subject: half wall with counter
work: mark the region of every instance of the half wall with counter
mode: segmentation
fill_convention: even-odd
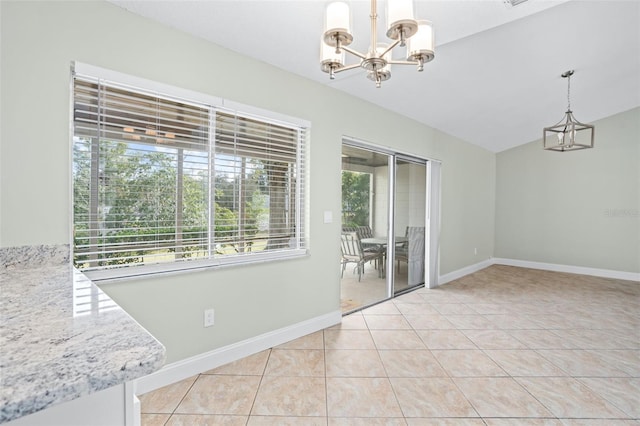
[[[77,425],[135,425],[139,423],[139,406],[136,402],[132,381],[158,370],[165,362],[165,348],[150,334],[84,275],[70,265],[68,245],[32,246],[0,248],[0,423],[12,426],[54,424]]]

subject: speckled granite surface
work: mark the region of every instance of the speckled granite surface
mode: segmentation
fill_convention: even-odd
[[[70,255],[70,245],[32,245],[30,246],[8,247],[0,248],[0,268],[5,268],[9,269],[29,267],[29,268],[64,264],[69,263]]]
[[[37,246],[0,249],[0,362],[0,424],[41,410],[55,404],[67,401],[138,378],[155,371],[163,365],[165,358],[165,348],[86,277],[69,264],[69,246]]]

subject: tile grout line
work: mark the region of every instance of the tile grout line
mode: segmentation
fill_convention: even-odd
[[[172,411],[170,415],[165,422],[164,425],[166,425],[176,413],[175,412],[185,399],[187,395],[201,376],[203,374],[199,373],[196,378],[186,391],[178,403]]]
[[[248,424],[252,416],[252,412],[260,390],[266,371],[270,359],[273,352],[273,348],[268,348],[268,355],[265,361],[264,366],[262,369],[262,373],[260,376],[254,397],[250,407],[248,411],[247,417],[245,425],[249,425]]]
[[[614,393],[601,394],[598,389],[587,384],[589,379],[595,379],[591,382],[594,386],[600,381],[604,382],[611,379],[630,380],[638,381],[638,375],[628,364],[634,362],[633,354],[638,352],[640,348],[635,344],[624,337],[629,331],[633,331],[637,305],[619,302],[615,307],[616,321],[624,320],[625,326],[621,328],[610,327],[606,328],[589,329],[589,311],[575,305],[583,303],[584,297],[570,297],[575,286],[563,286],[563,280],[539,280],[535,282],[531,277],[526,280],[513,280],[507,283],[511,288],[523,288],[527,298],[533,298],[538,294],[543,296],[538,300],[534,299],[534,304],[528,304],[531,308],[525,311],[505,314],[505,318],[499,321],[509,320],[507,315],[514,315],[526,321],[526,317],[540,318],[550,312],[554,314],[545,324],[540,323],[540,328],[525,329],[519,328],[502,328],[487,317],[488,314],[479,312],[466,315],[477,315],[492,324],[496,328],[463,328],[455,327],[451,329],[417,329],[409,322],[409,328],[404,329],[412,332],[422,344],[423,349],[411,348],[416,351],[423,350],[432,355],[435,364],[444,372],[446,378],[451,381],[476,414],[478,419],[484,424],[488,424],[458,385],[456,380],[469,378],[486,379],[495,375],[481,375],[453,377],[449,370],[444,368],[441,362],[434,354],[440,351],[477,351],[490,360],[505,375],[495,377],[512,379],[518,387],[549,412],[553,416],[527,417],[508,417],[512,418],[526,418],[553,419],[558,421],[567,418],[634,420],[633,414],[629,414],[622,408],[629,402],[628,398],[613,398]],[[564,406],[556,415],[529,389],[522,384],[522,380],[540,380],[551,377],[571,381],[598,398],[600,404],[607,403],[608,410],[584,412],[584,416],[575,417]],[[474,349],[468,349],[460,347],[450,348],[431,349],[420,331],[428,331],[453,332],[459,333],[472,343]],[[489,354],[493,351],[507,351],[511,352],[528,351],[550,364],[543,369],[533,369],[525,363],[514,365],[515,370],[503,366],[499,361],[502,357],[494,358]],[[402,414],[404,421],[408,419],[399,400],[396,390],[391,383],[390,371],[387,364],[382,361],[382,351],[404,350],[400,347],[381,349],[373,336],[375,330],[397,331],[392,328],[379,327],[372,330],[366,315],[362,315],[362,320],[367,330],[367,334],[372,343],[386,380],[391,385],[391,389]],[[511,348],[508,339],[506,346],[492,349],[485,344],[479,344],[472,340],[467,333],[471,330],[486,331],[496,331],[504,334],[522,344],[525,348]],[[598,370],[594,370],[599,364],[581,364],[575,375],[560,366],[567,362],[556,363],[570,355],[581,353],[588,355],[598,362],[610,364],[613,372],[606,375],[600,375]],[[467,306],[470,302],[464,303],[471,297],[480,297],[482,302],[487,301],[499,294],[500,287],[489,280],[485,279],[464,286],[461,290],[466,290],[474,285],[487,285],[490,291],[483,294],[477,293],[471,293],[468,298],[458,298],[457,301],[442,299],[442,304],[455,304],[463,306]],[[327,336],[326,329],[321,333],[322,341],[324,374],[325,412],[326,416],[325,423],[329,425],[328,365],[327,348]],[[522,333],[525,331],[538,330],[558,337],[550,340],[555,342],[561,339],[557,344],[553,345],[534,343],[533,345],[530,338],[522,339]],[[268,367],[268,363],[273,353],[272,347],[263,368],[253,401],[246,421],[247,425],[251,417],[251,412],[255,405],[258,393]],[[165,423],[169,423],[197,381],[202,377],[203,373],[199,373],[188,388],[172,411]],[[395,308],[408,324],[407,315],[415,315],[419,309],[414,308],[404,311],[400,309],[392,299]],[[575,322],[571,328],[562,328],[563,316],[554,311],[561,308],[566,310],[562,313],[567,319]],[[456,312],[456,308],[452,306],[451,314],[443,314],[435,308],[439,315],[446,319],[450,315],[465,315]],[[571,347],[563,347],[561,342],[562,338],[572,338]],[[423,294],[419,296],[425,301],[415,305],[434,306]],[[597,282],[585,289],[590,293],[595,293],[599,286]],[[590,339],[597,339],[599,334],[606,340],[593,340],[602,343],[598,345],[589,344]],[[505,293],[502,304],[507,304],[508,297],[514,297],[514,292]],[[561,303],[554,300],[559,295],[564,295],[567,303]],[[551,353],[546,351],[555,351],[560,353],[559,358],[549,357]],[[524,304],[525,296],[518,296],[515,303]],[[376,318],[376,324],[384,326],[383,318]],[[612,333],[616,334],[610,340],[605,338],[607,333]],[[536,394],[542,396],[545,401],[548,397],[534,389]],[[610,316],[605,319],[608,324],[615,319]],[[546,373],[559,373],[564,375],[539,375]],[[387,316],[392,314],[376,313],[371,315]],[[585,404],[587,400],[583,398],[579,404]],[[620,352],[632,352],[631,356]],[[622,392],[624,388],[620,386],[618,392]],[[558,399],[550,399],[555,404]],[[556,289],[563,292],[554,293]],[[453,345],[459,345],[457,340]],[[552,367],[557,370],[547,370]],[[538,290],[535,286],[542,286]],[[580,290],[585,291],[582,285]],[[442,308],[446,311],[450,308]],[[447,334],[443,333],[441,338]],[[423,376],[414,376],[418,378]]]

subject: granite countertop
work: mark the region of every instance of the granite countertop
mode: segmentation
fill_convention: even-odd
[[[69,246],[31,246],[15,248],[0,248],[0,424],[41,410],[55,404],[67,401],[138,378],[158,370],[165,362],[165,348],[150,334],[83,274],[71,266],[69,259]]]

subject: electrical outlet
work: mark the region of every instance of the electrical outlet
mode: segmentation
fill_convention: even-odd
[[[214,325],[215,319],[214,313],[214,309],[210,308],[212,309],[206,309],[204,312],[204,327],[209,327]]]

